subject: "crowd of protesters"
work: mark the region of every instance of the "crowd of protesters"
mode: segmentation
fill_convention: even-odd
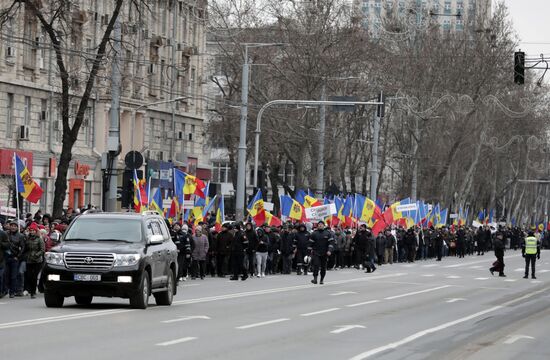
[[[230,276],[230,280],[245,280],[250,277],[262,278],[269,275],[282,274],[313,275],[313,283],[323,283],[327,270],[353,268],[370,273],[376,271],[377,266],[399,262],[411,262],[430,259],[439,261],[448,256],[463,257],[476,255],[481,256],[494,249],[497,259],[490,272],[498,271],[500,276],[504,276],[504,248],[516,250],[521,248],[527,233],[518,227],[501,227],[492,230],[488,225],[475,228],[461,226],[457,227],[425,228],[412,227],[408,229],[392,226],[375,236],[365,224],[352,229],[326,226],[324,222],[295,224],[288,222],[279,227],[257,226],[252,223],[232,222],[224,223],[218,232],[212,220],[195,224],[182,222],[169,223],[172,239],[178,249],[179,281],[203,279],[207,276],[216,277]],[[0,298],[7,295],[11,298],[29,295],[33,299],[42,288],[39,276],[44,260],[44,254],[59,242],[62,234],[73,219],[86,209],[68,209],[60,219],[53,219],[49,214],[27,214],[25,220],[8,219],[3,222],[0,231]],[[542,244],[548,246],[548,238],[539,233],[534,234]]]

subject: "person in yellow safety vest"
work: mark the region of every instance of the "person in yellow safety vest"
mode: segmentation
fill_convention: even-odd
[[[531,275],[532,279],[536,279],[535,272],[535,263],[537,258],[540,259],[540,243],[534,235],[534,231],[529,231],[527,236],[524,241],[522,245],[522,255],[525,259],[526,263],[525,268],[525,274],[524,279],[528,279],[529,265],[531,262]]]

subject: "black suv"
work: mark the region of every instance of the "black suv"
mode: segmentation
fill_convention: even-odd
[[[45,254],[45,265],[43,272],[45,305],[49,307],[62,307],[65,297],[74,296],[77,304],[86,305],[92,302],[93,296],[129,298],[132,308],[146,309],[148,305],[149,296],[153,294],[158,305],[170,305],[177,288],[177,249],[171,238],[169,230],[163,218],[155,214],[147,212],[143,214],[133,213],[97,213],[81,215],[71,223],[58,245]]]

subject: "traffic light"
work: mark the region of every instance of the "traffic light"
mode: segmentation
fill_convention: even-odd
[[[523,85],[524,84],[525,76],[525,53],[520,51],[521,52],[515,52],[514,57],[514,82],[519,85]]]

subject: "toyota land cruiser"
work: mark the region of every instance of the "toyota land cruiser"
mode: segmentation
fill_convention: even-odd
[[[47,307],[62,307],[65,297],[74,296],[77,304],[84,305],[90,304],[94,296],[129,298],[130,304],[133,308],[144,309],[148,307],[149,295],[153,295],[158,305],[170,305],[177,288],[177,248],[171,240],[169,231],[163,218],[150,212],[142,214],[134,213],[102,213],[84,214],[75,219],[67,229],[58,245],[45,254],[45,264],[42,274],[44,282],[44,298]]]

